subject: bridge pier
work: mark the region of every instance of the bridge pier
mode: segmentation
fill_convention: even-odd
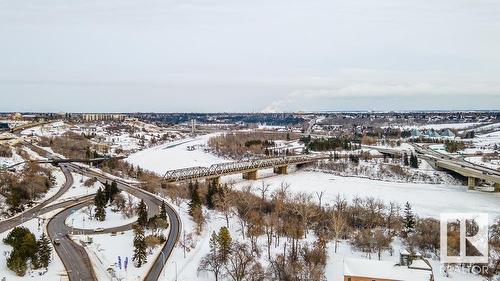
[[[476,185],[476,178],[472,177],[468,177],[468,188],[470,189],[474,189]]]
[[[252,180],[257,180],[258,178],[257,174],[257,170],[251,170],[253,171],[244,172],[243,175],[243,179]]]
[[[288,174],[288,165],[283,165],[285,166],[280,166],[274,167],[274,173],[279,174]]]

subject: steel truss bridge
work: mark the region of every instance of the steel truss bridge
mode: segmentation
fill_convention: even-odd
[[[290,165],[297,165],[309,163],[324,159],[328,159],[330,157],[320,156],[315,156],[302,155],[298,156],[290,156],[275,158],[270,158],[246,161],[232,162],[211,165],[210,167],[202,167],[200,166],[173,170],[167,171],[163,178],[167,182],[172,182],[202,179],[217,179],[223,176],[234,174],[243,173],[254,174],[248,179],[256,179],[256,171],[262,169],[275,168],[275,172],[282,174],[287,173],[287,167]]]

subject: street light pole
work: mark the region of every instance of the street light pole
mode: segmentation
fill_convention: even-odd
[[[177,263],[178,262],[174,261],[175,265],[175,273],[176,271],[175,277],[175,281],[178,281],[178,274],[177,267]]]

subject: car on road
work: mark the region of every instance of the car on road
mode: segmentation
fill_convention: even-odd
[[[61,244],[60,239],[57,238],[53,240],[53,244],[56,245],[60,245]]]
[[[103,232],[104,230],[104,228],[97,228],[93,231],[96,232]]]

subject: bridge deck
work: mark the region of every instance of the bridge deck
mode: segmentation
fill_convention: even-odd
[[[191,180],[207,178],[214,178],[222,176],[258,170],[263,169],[289,165],[294,164],[302,164],[314,162],[322,159],[329,158],[323,156],[319,157],[309,156],[289,156],[285,157],[264,159],[245,161],[224,163],[211,165],[210,167],[196,167],[186,168],[168,171],[164,175],[163,179],[168,182],[173,182],[187,180]]]

